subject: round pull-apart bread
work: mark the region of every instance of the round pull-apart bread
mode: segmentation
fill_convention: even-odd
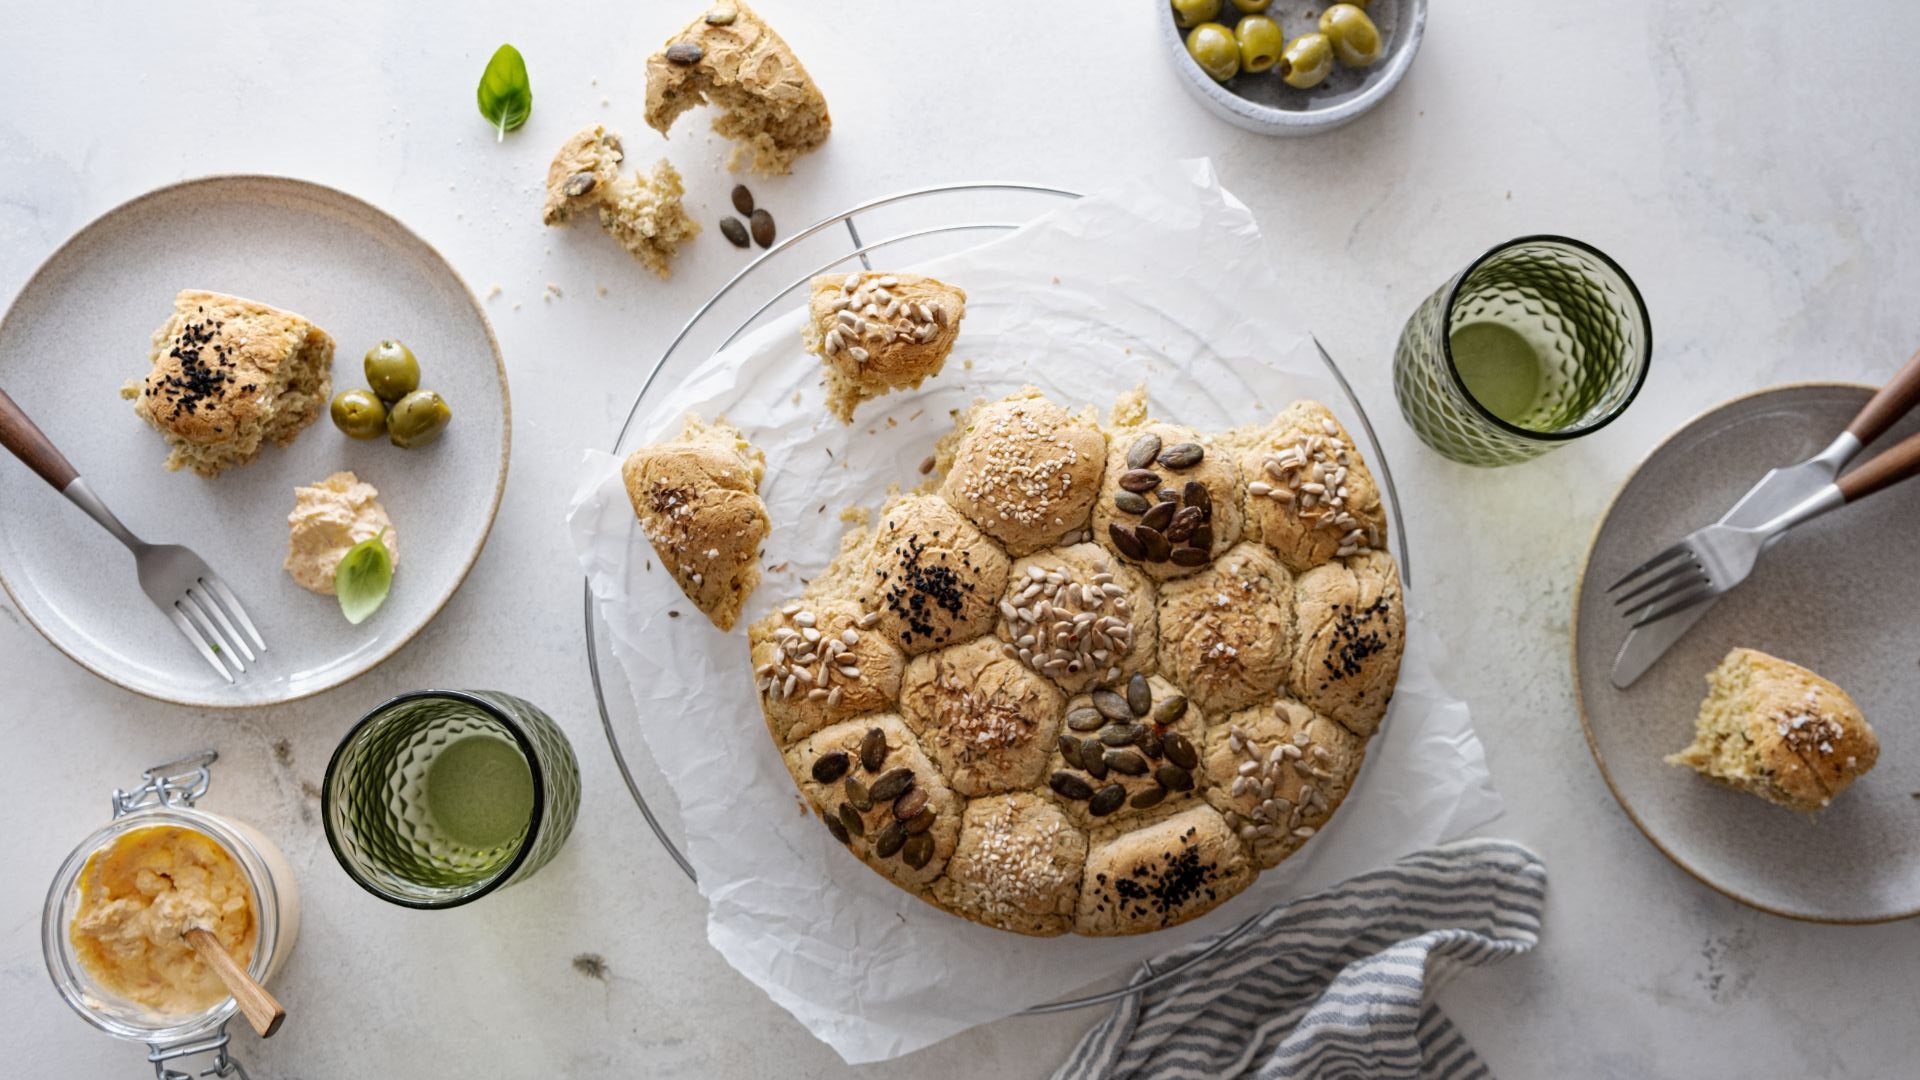
[[[1138,395],[1123,401],[1105,428],[1088,408],[1075,414],[1030,389],[970,409],[935,449],[940,477],[890,501],[801,595],[750,628],[754,677],[769,729],[806,799],[834,838],[892,882],[952,914],[1029,935],[1144,933],[1193,919],[1224,902],[1322,831],[1352,786],[1396,684],[1404,630],[1402,596],[1375,484],[1346,431],[1323,405],[1296,401],[1270,422],[1214,436],[1149,418]]]

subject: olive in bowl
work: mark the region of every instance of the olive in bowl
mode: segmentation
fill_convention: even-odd
[[[1252,74],[1270,70],[1279,62],[1284,48],[1284,37],[1280,25],[1272,19],[1261,15],[1248,15],[1239,20],[1233,32],[1238,49],[1241,69]]]
[[[390,442],[397,447],[412,448],[428,445],[438,439],[450,422],[451,414],[449,406],[436,392],[429,390],[415,390],[394,403],[387,417],[387,426]]]
[[[1186,37],[1187,50],[1195,62],[1210,78],[1224,83],[1238,73],[1240,66],[1240,48],[1232,32],[1222,24],[1209,22],[1194,27]]]
[[[390,339],[382,341],[364,355],[363,367],[368,384],[382,401],[389,403],[396,402],[418,389],[420,378],[420,367],[412,351],[402,342]]]
[[[1381,37],[1377,28],[1361,6],[1350,3],[1338,3],[1324,10],[1319,20],[1319,31],[1329,39],[1335,54],[1341,63],[1350,68],[1368,67],[1379,59],[1382,51]]]
[[[351,438],[365,440],[377,438],[387,430],[388,409],[374,392],[366,389],[350,389],[335,396],[330,407],[330,416],[336,427]]]
[[[1189,29],[1217,19],[1221,8],[1220,0],[1171,0],[1177,24],[1183,29]]]

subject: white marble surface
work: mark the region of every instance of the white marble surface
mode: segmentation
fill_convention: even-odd
[[[1082,187],[1169,156],[1210,155],[1277,244],[1312,257],[1316,270],[1291,275],[1292,302],[1343,362],[1378,420],[1408,505],[1418,604],[1446,615],[1457,690],[1470,700],[1511,815],[1492,830],[1536,846],[1553,873],[1545,941],[1531,957],[1463,977],[1441,999],[1499,1073],[1510,1076],[1905,1075],[1919,1049],[1920,935],[1914,926],[1800,926],[1746,910],[1696,884],[1646,844],[1607,795],[1579,735],[1567,672],[1568,593],[1596,514],[1640,453],[1685,417],[1738,392],[1794,378],[1881,378],[1920,341],[1920,210],[1910,194],[1920,160],[1920,72],[1908,56],[1920,11],[1833,8],[1854,25],[1823,33],[1820,9],[1782,3],[1436,3],[1424,53],[1394,99],[1350,129],[1310,142],[1264,141],[1207,118],[1178,89],[1141,6],[1081,0],[1034,27],[1032,4],[887,5],[766,0],[764,8],[812,68],[834,103],[837,134],[791,178],[753,185],[788,229],[864,197],[929,182],[995,176]],[[90,1030],[53,995],[40,964],[37,929],[44,885],[71,844],[105,819],[105,793],[150,763],[207,744],[225,755],[208,807],[251,819],[280,837],[303,877],[309,922],[278,987],[292,1018],[272,1043],[236,1040],[258,1077],[386,1075],[840,1075],[848,1070],[707,948],[702,903],[643,829],[602,741],[586,677],[577,582],[559,518],[580,448],[609,444],[643,370],[694,306],[740,264],[716,232],[702,238],[671,283],[658,283],[597,236],[544,232],[535,221],[537,183],[553,146],[581,123],[616,124],[643,161],[656,147],[640,121],[643,55],[693,10],[651,0],[550,17],[526,3],[222,5],[8,3],[0,142],[0,292],[10,295],[62,238],[113,204],[167,181],[219,171],[286,173],[340,186],[399,214],[484,289],[514,380],[515,457],[500,522],[472,578],[432,628],[385,666],[348,687],[284,709],[236,714],[183,710],[132,698],[73,666],[0,607],[0,731],[13,806],[0,845],[0,996],[18,1061],[53,1076],[140,1075],[140,1052]],[[476,906],[429,916],[380,905],[348,883],[326,851],[311,790],[350,719],[390,693],[427,684],[492,685],[537,699],[570,731],[584,763],[582,821],[568,849],[539,877]],[[1489,242],[1546,229],[1595,241],[1633,272],[1653,311],[1657,359],[1642,400],[1609,430],[1535,464],[1489,474],[1451,465],[1424,451],[1393,412],[1388,362],[1399,323],[1423,295]],[[1042,1075],[1094,1017],[1081,1014],[997,1023],[915,1055],[888,1075]],[[524,49],[536,83],[533,121],[498,147],[475,113],[471,87],[501,39]],[[726,205],[722,144],[686,120],[668,147],[708,222]],[[575,969],[582,953],[605,959],[602,978]]]

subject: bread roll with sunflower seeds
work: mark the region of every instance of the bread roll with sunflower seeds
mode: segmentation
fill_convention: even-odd
[[[965,290],[923,275],[888,272],[853,272],[817,276],[811,283],[808,321],[802,329],[806,350],[821,357],[824,364],[829,410],[844,423],[851,424],[858,404],[898,389],[913,388],[940,372],[957,338],[967,299]]]
[[[1316,401],[1300,399],[1281,412],[1271,424],[1255,432],[1235,432],[1232,437],[1242,448],[1237,458],[1247,485],[1246,516],[1249,536],[1267,543],[1291,571],[1299,574],[1331,560],[1386,545],[1387,523],[1379,489],[1352,437],[1327,407]]]
[[[1300,848],[1326,825],[1350,790],[1364,759],[1365,740],[1292,698],[1283,697],[1231,714],[1208,729],[1205,746],[1206,798],[1251,849],[1260,869],[1269,869]]]

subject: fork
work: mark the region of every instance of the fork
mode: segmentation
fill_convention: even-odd
[[[1639,617],[1632,627],[1638,629],[1725,594],[1750,576],[1761,553],[1788,530],[1841,506],[1848,505],[1920,473],[1920,434],[1912,435],[1763,524],[1751,527],[1716,524],[1699,529],[1623,576],[1608,589],[1626,618]],[[1630,591],[1618,592],[1632,583]]]
[[[149,598],[225,681],[233,684],[235,672],[245,673],[247,664],[256,662],[255,648],[265,653],[265,642],[233,592],[200,557],[184,546],[147,544],[127,529],[92,491],[60,451],[4,390],[0,390],[0,443],[120,541],[134,554],[140,586]],[[243,638],[235,626],[246,631]]]

